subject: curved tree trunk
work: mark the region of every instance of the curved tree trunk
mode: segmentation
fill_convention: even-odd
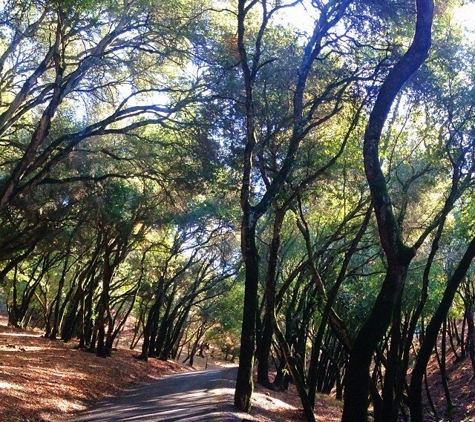
[[[415,254],[414,250],[403,244],[400,231],[392,209],[391,202],[384,175],[381,168],[378,148],[383,127],[391,107],[401,88],[426,59],[431,45],[431,30],[433,15],[433,0],[417,0],[417,18],[415,35],[412,44],[404,55],[390,71],[380,90],[366,128],[364,140],[364,164],[378,225],[379,236],[388,262],[387,273],[380,292],[371,313],[358,334],[352,348],[346,378],[344,408],[342,422],[366,422],[370,381],[369,372],[372,356],[377,345],[389,326],[396,302],[402,291],[409,265]]]

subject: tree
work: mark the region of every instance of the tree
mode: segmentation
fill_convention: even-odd
[[[262,18],[253,44],[252,55],[246,42],[247,35],[246,26],[255,5],[244,0],[238,2],[237,23],[238,30],[237,45],[245,95],[245,110],[244,114],[245,138],[243,157],[243,167],[240,200],[242,210],[241,237],[241,245],[246,277],[240,360],[234,402],[236,407],[244,411],[250,411],[253,386],[252,373],[255,345],[257,300],[259,273],[259,255],[256,243],[256,228],[260,217],[268,211],[272,203],[282,189],[285,181],[291,173],[296,154],[300,144],[307,134],[323,120],[331,118],[338,110],[338,104],[321,116],[317,116],[316,110],[321,102],[332,94],[341,90],[349,84],[349,78],[344,78],[328,88],[308,105],[305,101],[306,91],[314,63],[322,52],[325,38],[341,19],[350,1],[332,1],[323,6],[319,19],[303,50],[298,73],[292,81],[294,92],[289,112],[293,123],[291,127],[286,151],[283,155],[281,168],[274,168],[272,176],[263,176],[264,191],[258,200],[253,198],[253,179],[254,167],[263,168],[264,162],[260,165],[252,159],[258,143],[257,135],[259,128],[256,114],[255,87],[260,70],[268,65],[270,61],[266,62],[264,38],[271,16],[281,8],[292,4],[268,8],[267,2],[262,2]],[[268,136],[271,140],[275,134],[269,133]]]
[[[79,339],[79,345],[107,357],[128,316],[136,316],[136,338],[144,337],[141,357],[175,358],[188,346],[190,362],[202,344],[218,336],[225,352],[241,353],[234,403],[247,412],[251,406],[254,360],[257,356],[258,382],[270,388],[284,388],[287,370],[295,380],[308,421],[314,420],[315,393],[336,390],[339,398],[345,391],[344,420],[365,420],[370,397],[376,421],[392,422],[409,407],[415,421],[421,418],[421,387],[427,361],[447,316],[456,291],[462,286],[470,334],[473,338],[471,275],[468,269],[473,252],[470,213],[474,169],[473,52],[448,20],[452,3],[437,6],[438,23],[432,31],[432,1],[345,0],[278,2],[244,0],[219,3],[167,2],[159,10],[142,0],[120,3],[67,0],[60,2],[5,1],[2,13],[0,43],[0,283],[7,296],[10,324],[42,327],[49,338]],[[308,29],[285,24],[284,17],[289,8],[304,8],[314,21]],[[273,381],[269,375],[272,358],[279,373]],[[243,315],[240,346],[237,337],[241,310]],[[240,230],[241,251],[233,240]],[[242,301],[243,309],[226,310]],[[421,349],[411,348],[416,337]],[[432,39],[435,47],[426,61]]]
[[[383,285],[370,315],[356,337],[351,351],[346,380],[343,421],[366,421],[369,390],[369,370],[372,354],[390,323],[396,305],[402,292],[409,265],[415,254],[414,249],[405,245],[393,211],[384,175],[381,170],[378,148],[384,124],[397,94],[413,73],[420,67],[427,57],[431,42],[431,30],[433,14],[433,5],[431,0],[418,0],[416,29],[412,44],[404,55],[389,72],[379,91],[366,128],[363,151],[366,176],[369,184],[381,242],[386,256],[388,268]],[[390,414],[384,414],[385,420],[394,420]]]
[[[137,0],[114,5],[109,2],[89,3],[78,6],[78,2],[7,2],[2,23],[6,35],[3,41],[6,48],[0,59],[0,90],[2,94],[0,121],[0,135],[3,147],[8,153],[0,166],[2,181],[0,188],[0,209],[5,208],[21,195],[27,195],[32,188],[47,179],[50,172],[85,140],[105,136],[122,137],[129,132],[137,136],[137,130],[149,125],[173,125],[173,115],[192,101],[183,85],[175,89],[172,80],[161,70],[168,61],[180,62],[184,55],[181,45],[184,41],[190,18],[181,27],[182,33],[171,32],[167,19],[154,12],[145,2]],[[173,90],[175,95],[168,96],[166,105],[157,105],[157,96]],[[180,10],[173,18],[180,19],[188,13]],[[169,17],[174,9],[170,3]],[[199,89],[195,85],[194,96]]]

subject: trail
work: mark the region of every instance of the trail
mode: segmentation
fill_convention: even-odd
[[[232,405],[235,381],[236,368],[221,368],[211,370],[181,373],[169,376],[133,390],[122,396],[114,397],[98,403],[92,408],[77,415],[72,419],[68,418],[68,421],[77,422],[111,422],[126,421],[131,422],[186,421],[193,422],[218,421],[222,422],[253,421],[252,416],[237,412]]]

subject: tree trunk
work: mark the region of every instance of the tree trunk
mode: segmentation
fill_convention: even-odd
[[[462,359],[462,351],[460,355],[459,355],[457,351],[457,346],[461,345],[461,342],[459,334],[457,327],[457,321],[454,317],[454,319],[449,319],[447,322],[447,334],[449,339],[450,347],[454,355],[456,363]],[[454,341],[454,337],[455,339],[455,344]]]
[[[394,215],[384,175],[382,171],[378,149],[382,131],[391,107],[400,90],[414,72],[420,67],[427,57],[431,42],[431,30],[433,14],[433,0],[417,0],[417,16],[416,29],[412,44],[404,55],[389,72],[379,92],[365,131],[363,152],[365,171],[369,186],[377,220],[380,239],[388,264],[387,274],[370,315],[355,339],[350,355],[346,378],[345,399],[342,422],[366,422],[370,381],[369,373],[372,356],[378,343],[385,333],[391,321],[394,308],[403,288],[410,263],[415,254],[414,250],[404,245],[398,225]]]
[[[474,322],[475,304],[471,303],[466,309],[467,329],[467,334],[469,354],[471,362],[473,375],[471,376],[473,380],[475,377],[475,326]],[[463,338],[462,341],[463,343]]]
[[[396,422],[397,420],[401,397],[399,392],[402,392],[399,384],[404,382],[404,376],[401,380],[400,373],[402,340],[401,329],[401,305],[402,295],[400,295],[397,302],[391,327],[387,358],[385,366],[384,382],[382,396],[383,400],[382,405],[382,419],[378,420],[375,417],[375,422]]]
[[[475,254],[475,237],[470,243],[462,259],[456,269],[453,275],[448,282],[442,299],[428,326],[417,357],[416,363],[412,372],[409,394],[409,400],[411,419],[412,422],[423,422],[422,393],[422,383],[424,374],[433,349],[436,343],[440,328],[446,318],[454,297],[459,286],[463,280]]]
[[[442,383],[447,404],[447,408],[449,411],[453,409],[453,405],[448,384],[447,380],[446,363],[446,350],[447,344],[446,346],[447,326],[447,319],[445,319],[442,328],[441,351],[440,356],[437,350],[437,344],[435,345],[435,349],[436,355],[440,370],[441,379]]]
[[[337,296],[340,287],[346,277],[347,270],[352,257],[356,252],[359,243],[368,226],[372,213],[372,209],[370,206],[366,213],[362,224],[357,234],[351,243],[350,248],[346,251],[344,260],[341,267],[338,277],[328,296],[327,302],[325,306],[320,325],[312,345],[310,363],[308,373],[309,398],[314,408],[317,388],[317,369],[321,346],[326,327],[329,320],[330,313]],[[346,344],[347,349],[347,353],[351,347],[351,344]]]
[[[391,321],[396,297],[400,296],[406,275],[407,270],[407,266],[398,266],[389,267],[383,286],[370,315],[358,334],[352,347],[346,375],[344,411],[342,421],[345,422],[366,422],[367,418],[367,410],[369,403],[369,391],[370,381],[369,370],[373,354],[379,342],[383,336]]]
[[[54,300],[54,310],[52,316],[53,321],[50,334],[49,332],[49,338],[55,341],[59,330],[60,319],[61,299],[63,292],[64,285],[67,271],[68,267],[68,263],[70,250],[70,244],[68,244],[68,247],[65,261],[63,265],[63,270],[59,282],[56,296]]]
[[[111,350],[108,350],[106,343],[106,323],[108,322],[109,314],[110,290],[110,284],[112,277],[112,269],[109,262],[109,257],[107,254],[104,259],[102,291],[99,300],[96,324],[97,336],[97,344],[96,353],[98,357],[102,357],[104,358],[110,356]]]
[[[256,331],[256,322],[258,283],[258,251],[256,245],[255,232],[258,219],[267,212],[282,188],[292,169],[299,146],[306,133],[305,128],[310,129],[309,119],[313,118],[313,111],[308,112],[305,95],[307,80],[323,46],[323,38],[333,26],[337,25],[351,1],[332,2],[322,7],[321,16],[315,24],[315,28],[304,49],[293,96],[293,127],[286,153],[280,168],[271,180],[264,176],[266,189],[259,202],[252,207],[251,203],[253,193],[252,184],[254,160],[253,155],[257,142],[256,136],[257,128],[255,123],[254,84],[261,66],[263,37],[271,15],[264,1],[263,6],[264,11],[257,38],[254,42],[254,49],[250,55],[246,39],[246,17],[257,2],[250,2],[239,0],[237,7],[237,44],[245,91],[245,145],[243,157],[243,173],[240,195],[240,203],[242,212],[241,247],[245,271],[245,292],[242,327],[240,359],[234,399],[235,406],[242,411],[250,411],[253,386],[252,376]],[[318,106],[317,102],[313,105]]]
[[[78,285],[72,298],[70,299],[64,323],[61,329],[61,340],[67,342],[71,340],[74,334],[75,328],[77,324],[78,310],[82,301],[84,296],[84,292],[82,288],[82,281],[79,277]]]
[[[160,324],[157,323],[158,332],[156,332],[155,339],[151,344],[149,351],[151,356],[158,357],[162,355],[163,349],[166,343],[169,332],[172,329],[173,319],[171,315],[172,313],[172,298],[175,297],[177,285],[174,285],[172,290],[167,301],[163,314],[161,318]]]
[[[169,319],[170,323],[169,329],[167,333],[166,341],[163,346],[159,357],[163,360],[167,360],[171,358],[174,348],[176,347],[184,327],[188,318],[189,313],[192,305],[193,300],[190,300],[179,313],[178,318],[177,315],[178,305],[172,313]]]
[[[251,408],[251,400],[253,389],[253,377],[254,357],[256,330],[256,315],[258,307],[258,264],[259,258],[255,240],[257,217],[255,213],[250,210],[244,214],[241,230],[241,243],[243,259],[245,264],[245,292],[240,346],[239,365],[236,383],[236,388],[234,398],[234,405],[241,411],[249,412]]]
[[[275,315],[276,284],[277,270],[278,254],[280,246],[280,234],[283,222],[286,212],[286,208],[282,209],[276,210],[273,232],[273,237],[270,245],[268,266],[265,291],[265,311],[262,335],[259,341],[258,356],[258,365],[257,382],[263,386],[270,388],[271,384],[269,378],[269,358],[272,342],[273,330]]]
[[[86,266],[77,276],[77,287],[67,306],[67,312],[65,317],[65,321],[61,330],[61,339],[66,342],[71,340],[75,331],[82,333],[81,338],[82,338],[80,347],[84,347],[84,338],[85,326],[84,316],[85,312],[84,308],[85,286],[88,276],[91,280],[89,284],[93,284],[92,281],[98,265],[98,259],[102,246],[100,241],[101,237],[99,236],[96,243],[96,246]]]
[[[277,336],[279,344],[284,356],[287,366],[294,381],[302,404],[307,422],[315,422],[316,420],[312,404],[309,399],[308,394],[305,388],[305,383],[302,370],[300,371],[297,364],[291,354],[290,348],[284,336],[275,322],[274,330]]]
[[[148,358],[150,345],[151,341],[153,326],[155,324],[158,317],[158,313],[160,305],[157,298],[149,311],[146,324],[144,328],[143,335],[142,352],[139,358],[146,361]]]
[[[80,347],[86,347],[88,351],[95,352],[96,332],[94,328],[94,294],[99,283],[100,278],[98,276],[95,271],[90,274],[88,283],[86,289],[86,293],[84,301],[83,313],[85,322],[82,336],[80,338]]]

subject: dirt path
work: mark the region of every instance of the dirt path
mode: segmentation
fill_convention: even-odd
[[[278,422],[301,421],[300,401],[293,386],[287,392],[269,391],[256,384],[253,396],[251,415],[235,413],[232,407],[235,383],[234,369],[226,369],[227,362],[196,359],[196,368],[203,368],[208,364],[211,384],[199,388],[195,383],[200,371],[190,371],[176,362],[151,359],[147,362],[135,359],[137,352],[121,348],[115,351],[112,358],[104,359],[77,349],[74,342],[66,343],[45,339],[39,331],[25,331],[6,326],[6,316],[0,313],[0,422],[63,422],[86,417],[87,413],[77,413],[89,409],[97,410],[95,402],[114,403],[112,396],[126,396],[135,392],[138,387],[151,391],[149,399],[155,401],[158,394],[149,385],[161,381],[166,375],[187,373],[186,379],[192,381],[185,396],[188,401],[178,399],[172,394],[163,398],[171,402],[197,410],[199,405],[208,412],[217,412],[218,406],[221,414],[212,420],[225,421],[248,420],[262,422]],[[338,422],[341,410],[326,401],[317,400],[319,421]],[[110,421],[107,411],[99,418],[88,419],[97,422]],[[154,415],[153,421],[174,420],[168,416]],[[202,397],[213,398],[208,404],[204,404]],[[138,417],[135,422],[145,420]],[[186,378],[180,378],[180,385]],[[138,406],[133,402],[130,408]],[[149,405],[145,402],[142,407]],[[186,418],[180,420],[194,420]]]
[[[225,368],[171,375],[133,390],[124,395],[106,400],[97,404],[91,409],[70,420],[76,422],[103,422],[136,421],[147,422],[166,421],[170,422],[181,421],[230,421],[255,420],[248,415],[235,412],[232,407],[232,389],[234,384],[235,368]]]

